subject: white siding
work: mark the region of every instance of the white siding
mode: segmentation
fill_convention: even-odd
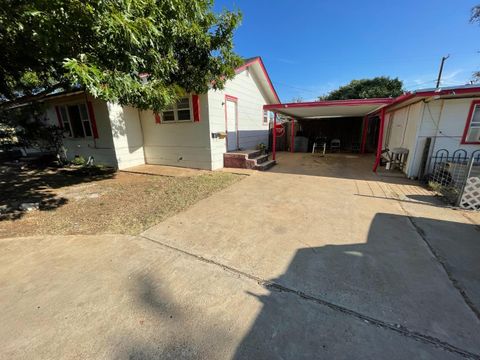
[[[109,113],[111,128],[111,132],[118,166],[119,169],[123,169],[134,166],[144,164],[145,160],[143,146],[143,136],[138,109],[132,107],[117,105],[119,104],[108,103],[107,105]]]
[[[450,99],[444,100],[443,109],[441,105],[442,100],[427,104],[421,128],[420,137],[436,136],[434,152],[440,149],[447,149],[450,153],[458,149],[464,149],[470,152],[479,149],[480,145],[467,145],[461,144],[463,133],[466,125],[468,114],[471,104],[474,99]],[[438,133],[436,133],[436,123],[438,123]],[[432,109],[432,116],[430,115],[429,108]]]
[[[207,95],[200,95],[200,106],[201,118],[200,122],[170,123],[166,123],[156,124],[153,111],[143,111],[141,114],[141,119],[144,137],[145,162],[149,164],[155,164],[208,169],[212,168],[210,149],[209,114]]]
[[[225,95],[229,95],[238,98],[238,129],[239,145],[241,149],[255,149],[259,143],[268,144],[268,124],[263,125],[263,105],[268,104],[267,100],[260,91],[253,73],[248,68],[236,75],[234,79],[228,81],[223,91],[209,91],[208,96],[208,100],[210,120],[210,132],[225,132]],[[223,155],[226,151],[226,139],[210,139],[212,168],[215,169],[223,167]]]
[[[423,106],[423,102],[419,102],[397,110],[391,114],[390,114],[388,126],[389,130],[388,137],[385,143],[387,148],[391,149],[399,147],[405,148],[409,150],[406,166],[406,173],[412,167],[418,154],[416,154],[416,150],[417,134],[419,127]]]
[[[71,160],[77,155],[86,159],[90,156],[94,157],[96,163],[117,167],[117,162],[114,149],[108,111],[106,103],[101,100],[88,97],[86,99],[85,95],[76,95],[74,96],[68,96],[58,99],[53,99],[48,102],[48,106],[46,111],[46,115],[49,123],[58,126],[58,121],[55,109],[55,106],[72,104],[85,103],[87,99],[92,102],[99,137],[95,140],[93,137],[80,139],[64,138],[64,145],[67,149],[67,157]]]
[[[412,177],[416,177],[419,175],[422,157],[427,138],[432,138],[432,142],[430,150],[430,156],[440,149],[446,149],[451,153],[456,150],[461,149],[465,149],[468,154],[476,150],[480,150],[480,145],[467,145],[461,144],[461,142],[471,104],[474,99],[443,99],[433,100],[426,103],[420,102],[410,106],[407,126],[404,137],[399,135],[404,131],[408,107],[402,108],[395,111],[390,136],[388,140],[390,148],[395,147],[403,142],[403,147],[409,148],[409,154],[406,169],[407,176]]]

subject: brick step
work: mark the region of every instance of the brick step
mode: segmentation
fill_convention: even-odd
[[[268,170],[273,167],[276,163],[276,161],[274,160],[269,160],[267,161],[262,163],[255,166],[254,169],[255,170],[264,171]]]
[[[247,150],[245,151],[238,151],[226,153],[224,155],[224,167],[235,168],[243,168],[250,169],[265,170],[269,168],[275,164],[270,165],[269,160],[269,154],[262,154],[262,150]]]
[[[253,169],[256,167],[256,166],[268,161],[268,154],[264,154],[266,155],[261,155],[255,158],[250,159],[246,159],[245,166],[246,164],[246,168]]]

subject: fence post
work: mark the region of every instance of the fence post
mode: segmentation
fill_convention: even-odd
[[[456,206],[460,206],[461,205],[461,201],[463,197],[463,195],[467,182],[472,170],[473,165],[475,161],[475,160],[474,156],[471,156],[468,163],[467,168],[465,175],[465,177],[462,183],[461,191],[460,191],[456,204]]]

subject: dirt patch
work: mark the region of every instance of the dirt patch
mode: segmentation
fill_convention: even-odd
[[[12,179],[12,174],[2,173],[0,184],[2,191],[1,204],[17,204],[22,201],[39,201],[41,210],[20,213],[12,212],[0,214],[0,237],[8,237],[51,234],[87,234],[110,233],[137,234],[149,227],[182,210],[213,193],[222,189],[241,179],[241,175],[216,172],[190,177],[168,177],[122,173],[88,175],[63,173],[52,169],[37,171],[23,171]]]

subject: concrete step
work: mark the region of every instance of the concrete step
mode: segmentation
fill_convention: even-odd
[[[262,163],[255,166],[254,168],[255,170],[264,171],[268,170],[273,167],[276,163],[276,161],[274,160],[269,160],[267,161]]]
[[[250,150],[249,152],[248,150],[247,158],[249,159],[253,159],[258,157],[262,155],[262,150]]]
[[[269,155],[267,154],[263,154],[265,155],[261,155],[251,160],[255,160],[256,162],[256,164],[260,164],[265,162],[268,161]]]

